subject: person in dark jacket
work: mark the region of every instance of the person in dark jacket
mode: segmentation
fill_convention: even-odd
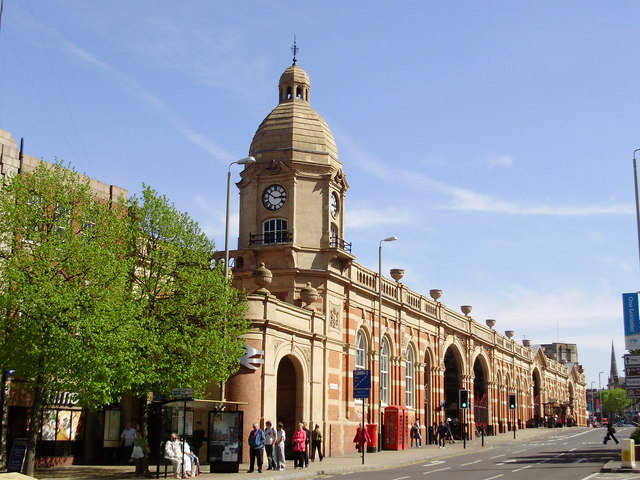
[[[608,441],[608,440],[613,439],[617,445],[619,442],[615,436],[614,433],[615,433],[615,429],[611,423],[612,422],[607,422],[606,424],[607,432],[604,438],[604,439],[603,443],[606,445]]]
[[[258,473],[262,472],[263,459],[265,436],[264,432],[259,427],[258,423],[254,423],[252,428],[253,428],[249,435],[248,439],[250,454],[250,466],[248,473],[254,472],[254,466],[257,460]]]

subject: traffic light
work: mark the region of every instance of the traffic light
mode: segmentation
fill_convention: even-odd
[[[509,409],[515,409],[516,407],[516,394],[509,394]]]
[[[470,390],[464,389],[460,389],[459,392],[459,408],[464,409],[468,409],[469,407],[469,402]]]

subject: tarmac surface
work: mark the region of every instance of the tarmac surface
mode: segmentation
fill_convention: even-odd
[[[359,471],[387,469],[443,457],[452,457],[478,450],[495,448],[501,445],[515,441],[520,442],[557,435],[558,429],[535,428],[518,430],[514,441],[512,432],[484,438],[484,447],[480,437],[467,442],[465,450],[462,441],[457,441],[453,444],[447,444],[446,448],[440,449],[435,445],[428,445],[418,448],[396,451],[385,450],[373,453],[365,453],[363,465],[361,454],[351,454],[339,457],[325,457],[323,461],[310,462],[309,468],[294,470],[292,461],[287,460],[287,468],[283,471],[266,470],[266,464],[262,473],[247,473],[249,465],[245,463],[240,465],[239,473],[209,473],[209,465],[202,466],[203,473],[193,479],[204,480],[222,480],[231,479],[254,480],[279,480],[303,478],[326,474],[342,474]],[[135,478],[133,465],[101,465],[74,465],[35,470],[35,478],[39,480],[118,480]],[[612,450],[612,459],[602,468],[602,472],[621,473],[640,472],[640,464],[636,469],[620,468],[620,449]],[[27,480],[33,478],[24,475],[13,473],[0,473],[0,480]],[[582,427],[570,427],[568,430],[577,432],[586,429]],[[152,478],[156,478],[156,468],[153,464],[150,468],[152,474]],[[174,478],[170,465],[167,474],[168,479]],[[161,466],[160,478],[164,478],[164,466]]]

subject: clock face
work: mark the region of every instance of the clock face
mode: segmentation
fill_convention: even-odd
[[[332,217],[336,218],[338,211],[338,199],[336,193],[332,192],[330,198],[330,210]]]
[[[266,188],[263,193],[262,197],[262,201],[265,208],[272,211],[278,210],[280,208],[285,204],[287,196],[287,192],[283,186],[277,184],[273,184]]]

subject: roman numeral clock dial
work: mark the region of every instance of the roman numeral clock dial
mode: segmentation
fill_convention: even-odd
[[[263,206],[267,209],[273,211],[280,209],[285,203],[287,198],[287,193],[284,187],[275,183],[274,185],[271,185],[264,190],[262,197]]]

